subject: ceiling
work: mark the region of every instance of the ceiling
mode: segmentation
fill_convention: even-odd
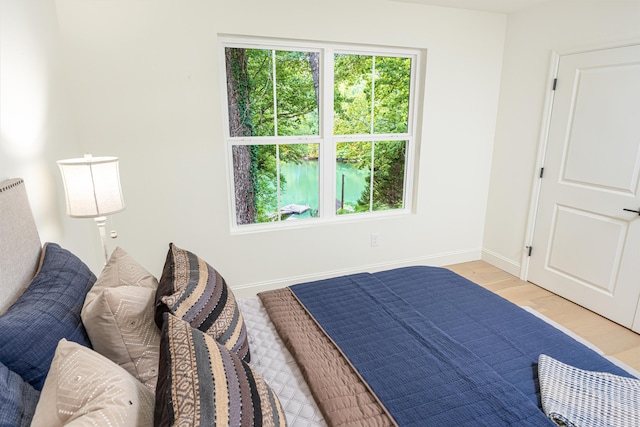
[[[477,10],[490,12],[505,13],[507,14],[552,1],[558,0],[389,0],[391,1],[430,5],[457,8]]]

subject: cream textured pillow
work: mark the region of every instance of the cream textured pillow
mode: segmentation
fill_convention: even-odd
[[[158,284],[157,280],[122,249],[118,247],[114,251],[96,283],[86,297],[81,316],[94,350],[121,366],[128,372],[148,387],[152,392],[156,386],[160,336],[160,332],[153,319],[155,295]]]
[[[63,339],[59,343],[40,397],[32,422],[31,427],[46,427],[90,425],[133,426],[153,426],[154,394],[119,366],[92,350],[75,343]]]

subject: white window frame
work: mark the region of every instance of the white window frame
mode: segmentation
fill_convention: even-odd
[[[418,139],[418,114],[421,109],[417,104],[421,78],[422,51],[418,49],[389,47],[383,46],[300,41],[268,38],[253,38],[237,36],[221,36],[219,40],[222,111],[229,199],[229,214],[232,234],[249,233],[285,228],[308,227],[339,221],[370,220],[394,216],[411,214],[413,208],[414,194],[414,179],[417,162],[416,158]],[[275,50],[310,51],[319,52],[320,73],[319,126],[319,136],[289,136],[231,137],[229,129],[228,101],[225,60],[225,51],[226,47],[237,48]],[[238,225],[236,218],[235,184],[234,179],[232,146],[237,145],[267,145],[280,144],[284,142],[319,144],[319,217],[295,221],[281,221]],[[365,134],[333,135],[333,127],[334,57],[335,53],[406,57],[411,58],[411,75],[409,99],[409,109],[407,133],[397,134]],[[378,141],[390,141],[393,140],[406,141],[404,175],[403,208],[379,211],[344,214],[337,215],[335,211],[336,189],[336,167],[335,162],[336,144],[341,142]]]

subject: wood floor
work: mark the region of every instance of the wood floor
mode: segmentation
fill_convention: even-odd
[[[483,261],[471,262],[447,266],[451,270],[475,282],[520,306],[528,306],[584,338],[598,347],[606,354],[617,358],[640,372],[640,335],[590,311],[531,283],[523,281]]]

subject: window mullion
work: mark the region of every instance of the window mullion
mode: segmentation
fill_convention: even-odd
[[[371,95],[370,118],[370,134],[373,135],[374,133],[374,123],[375,117],[374,119],[375,103],[375,64],[376,58],[374,55],[372,58],[371,82]]]
[[[335,159],[336,155],[335,147],[336,141],[333,134],[333,111],[334,105],[333,101],[334,91],[334,53],[333,49],[324,49],[321,58],[321,113],[321,130],[322,142],[320,146],[320,193],[321,197],[320,210],[320,218],[331,218],[335,217],[335,201],[336,197],[335,192],[336,184]]]
[[[278,137],[278,110],[277,105],[278,101],[277,96],[277,86],[276,63],[276,50],[271,50],[272,74],[272,90],[273,106],[274,128],[274,136]],[[281,181],[280,158],[280,144],[276,142],[275,146],[276,150],[276,157],[275,161],[276,165],[276,214],[277,222],[281,222],[281,217],[280,213],[281,209]]]
[[[371,73],[371,96],[370,119],[370,134],[374,136],[374,127],[375,119],[374,115],[375,109],[375,74],[376,56],[372,56]],[[371,166],[369,188],[369,212],[373,212],[373,201],[374,179],[375,170],[374,166],[375,156],[375,141],[371,140]]]
[[[376,142],[371,140],[371,159],[370,157],[371,165],[370,177],[369,200],[369,212],[373,212],[373,200],[375,172],[374,164],[375,158],[375,148]]]
[[[278,137],[278,114],[277,101],[278,103],[277,96],[277,87],[276,64],[276,51],[272,49],[271,53],[272,59],[272,78],[273,86],[272,90],[273,102],[274,129],[274,135]]]
[[[276,144],[276,195],[277,199],[276,208],[277,221],[279,222],[281,221],[281,217],[280,213],[281,209],[281,174],[280,165],[281,167],[280,160],[280,144]]]

